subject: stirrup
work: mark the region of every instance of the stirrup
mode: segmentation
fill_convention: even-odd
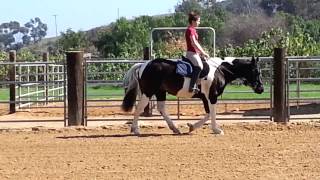
[[[199,93],[200,91],[201,90],[197,87],[193,87],[195,88],[192,88],[192,92],[195,94]]]

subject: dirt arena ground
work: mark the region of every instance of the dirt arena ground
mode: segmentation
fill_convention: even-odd
[[[0,130],[0,179],[233,179],[320,179],[320,122],[312,122],[310,123],[297,123],[286,125],[267,123],[251,124],[245,123],[226,125],[221,126],[225,132],[225,136],[216,136],[212,134],[208,126],[189,134],[179,135],[174,135],[164,126],[145,126],[141,128],[142,137],[131,136],[128,132],[128,127],[124,125],[120,126],[105,126],[93,128],[54,128],[4,129]],[[187,127],[178,127],[186,133]]]
[[[126,115],[129,113],[124,113],[120,108],[121,102],[105,102],[99,103],[96,102],[92,103],[88,103],[89,108],[88,109],[88,116],[99,116],[122,115]],[[45,108],[39,107],[31,109],[22,109],[17,111],[19,112],[15,114],[17,115],[23,114],[25,116],[44,116],[44,115],[52,117],[57,116],[63,116],[63,108],[52,108],[53,107],[63,106],[63,104],[54,103],[49,105],[51,108]],[[227,113],[247,110],[259,108],[267,108],[271,106],[268,104],[227,104],[229,105],[223,104],[219,104],[218,107],[218,113]],[[180,115],[184,115],[195,116],[204,115],[205,111],[201,102],[196,101],[196,102],[191,101],[187,101],[180,105]],[[177,105],[172,102],[167,102],[167,110],[170,115],[176,115],[178,110]],[[0,104],[0,116],[8,114],[9,110],[9,105]],[[92,107],[94,106],[102,106],[100,107]]]
[[[53,108],[56,107],[63,107],[63,104],[50,104],[49,107],[51,108],[39,107],[34,107],[31,109],[18,109],[16,113],[12,114],[9,114],[9,109],[8,105],[0,105],[0,121],[22,121],[29,120],[34,121],[49,120],[59,120],[63,121],[64,117],[64,112],[63,108]],[[121,121],[121,119],[132,119],[132,112],[128,113],[123,112],[120,108],[121,102],[112,102],[96,103],[97,102],[88,104],[90,106],[87,112],[87,116],[89,120],[102,119],[112,120],[116,119]],[[252,105],[254,104],[244,104],[240,106],[237,104],[222,104],[218,106],[218,113],[224,115],[231,117],[232,116],[240,116],[249,110],[256,108],[265,109],[265,114],[269,115],[270,111],[267,109],[268,105],[264,104]],[[202,118],[205,112],[203,105],[198,102],[184,102],[186,103],[180,106],[179,114],[181,119],[187,119],[189,118],[198,119]],[[178,113],[178,109],[177,105],[169,102],[167,104],[167,111],[172,118],[177,118]],[[153,112],[154,117],[158,119],[162,119],[158,111],[154,107]],[[0,123],[0,127],[4,127]]]
[[[129,134],[129,126],[123,121],[119,124],[105,125],[92,127],[73,127],[69,128],[44,126],[18,129],[0,127],[0,179],[233,179],[320,179],[320,120],[297,122],[285,125],[270,123],[222,123],[222,127],[225,132],[224,136],[212,135],[208,124],[191,134],[173,135],[164,123],[141,123],[141,130],[142,136],[138,137]],[[50,119],[63,116],[63,109],[53,108],[40,108],[20,111],[14,114],[8,115],[8,107],[0,104],[0,121],[26,119]],[[218,112],[227,116],[237,114],[256,116],[269,115],[268,105],[257,104],[247,105],[230,104],[226,105],[218,105]],[[89,117],[119,117],[131,115],[120,111],[120,107],[98,107],[90,108],[88,112]],[[202,106],[186,104],[181,107],[180,115],[200,118],[204,112]],[[320,114],[319,104],[307,104],[291,110],[291,114]],[[177,114],[177,109],[175,105],[166,107],[171,116]],[[177,123],[181,131],[187,133],[186,123]]]
[[[64,115],[64,111],[63,108],[53,108],[54,107],[62,107],[64,104],[50,104],[48,108],[39,107],[32,109],[19,109],[18,112],[12,115],[8,115],[9,109],[9,105],[0,104],[0,122],[3,120],[14,120],[29,119],[33,120],[42,119],[63,119]],[[217,113],[221,115],[230,116],[239,116],[243,117],[250,116],[270,116],[270,104],[218,104],[217,109]],[[120,102],[109,102],[99,103],[96,102],[88,104],[88,118],[114,118],[124,116],[130,116],[131,118],[132,113],[124,113],[120,108]],[[186,104],[180,105],[180,116],[191,116],[196,118],[200,118],[204,115],[205,111],[202,104],[199,102],[183,102]],[[319,115],[320,120],[320,104],[300,104],[298,107],[293,104],[290,111],[291,115],[308,115],[315,116]],[[178,109],[176,104],[169,104],[173,102],[167,102],[167,108],[168,113],[172,116],[178,116]],[[155,108],[153,114],[159,114]],[[99,107],[92,107],[94,106],[101,106]]]

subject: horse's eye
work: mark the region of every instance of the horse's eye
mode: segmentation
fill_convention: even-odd
[[[258,75],[262,74],[261,73],[260,70],[254,70],[254,73]]]

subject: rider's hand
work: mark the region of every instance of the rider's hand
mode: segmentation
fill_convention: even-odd
[[[205,52],[203,53],[202,54],[205,59],[207,59],[209,58],[209,55]]]

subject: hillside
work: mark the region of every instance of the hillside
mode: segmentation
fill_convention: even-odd
[[[38,43],[29,45],[24,47],[23,49],[28,49],[35,52],[43,52],[48,51],[48,48],[54,46],[54,45],[59,38],[60,37],[52,37],[48,38],[44,38],[40,41]]]
[[[316,11],[316,7],[320,7],[320,1],[307,0],[303,2],[296,0],[284,0],[280,2],[269,0],[227,0],[219,2],[204,0],[186,0],[175,6],[175,13],[152,16],[141,16],[130,20],[122,18],[108,25],[93,28],[80,34],[70,34],[72,41],[68,47],[68,40],[64,47],[75,49],[82,47],[90,51],[93,49],[103,56],[108,57],[139,57],[143,47],[148,46],[149,34],[152,28],[168,26],[171,27],[186,26],[187,22],[186,14],[192,10],[194,10],[201,13],[202,26],[215,27],[217,36],[216,43],[218,48],[230,54],[230,52],[227,48],[231,47],[231,49],[246,46],[250,42],[257,45],[259,39],[270,32],[275,32],[275,28],[279,30],[277,36],[286,36],[288,32],[293,40],[295,36],[304,38],[298,40],[301,42],[320,43],[320,22],[317,17],[320,17],[320,11]],[[160,42],[156,47],[161,49],[158,53],[159,55],[164,54],[162,50],[167,49],[166,41],[179,40],[176,33],[171,33],[170,38],[165,34],[157,33],[154,38]],[[37,51],[43,51],[54,45],[58,38],[46,38],[36,45],[28,46],[28,48]],[[208,35],[201,33],[202,41],[209,42]],[[312,40],[306,41],[309,36]],[[273,37],[268,37],[271,42]],[[82,44],[78,43],[78,39]]]

